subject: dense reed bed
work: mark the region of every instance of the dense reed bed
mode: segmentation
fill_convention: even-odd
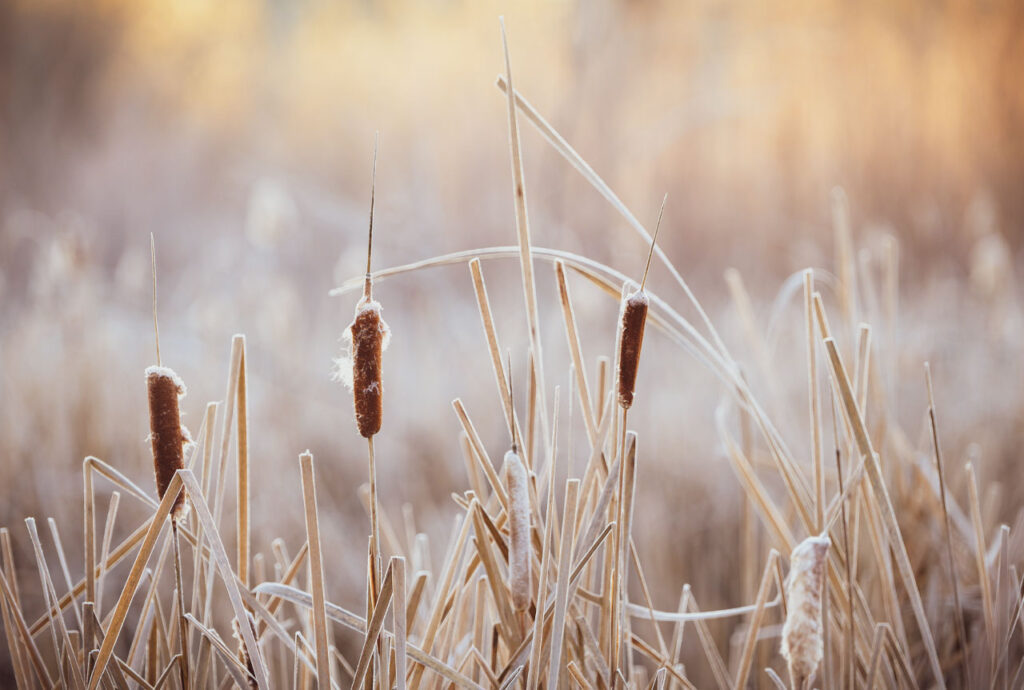
[[[514,89],[508,47],[499,86],[507,105],[516,245],[477,249],[374,272],[355,277],[334,291],[347,297],[363,290],[350,331],[354,415],[339,391],[336,417],[368,440],[369,480],[364,502],[368,519],[346,528],[367,536],[365,548],[342,556],[365,567],[365,580],[344,586],[324,564],[336,546],[322,539],[323,470],[308,451],[289,464],[303,490],[260,505],[249,499],[252,477],[268,471],[249,462],[249,450],[264,430],[250,427],[246,339],[233,338],[223,401],[208,403],[192,444],[180,423],[178,376],[163,366],[147,370],[157,492],[141,487],[117,463],[90,456],[84,460],[83,564],[69,560],[51,520],[51,543],[44,545],[34,519],[0,530],[3,631],[15,681],[22,688],[408,688],[583,688],[716,688],[1021,687],[1024,680],[1019,529],[990,520],[972,465],[953,483],[942,454],[942,414],[935,407],[930,370],[920,363],[928,400],[926,434],[916,444],[902,427],[889,373],[899,353],[893,340],[873,337],[872,316],[898,325],[896,244],[879,277],[860,269],[844,195],[835,195],[836,273],[808,269],[794,277],[787,294],[804,309],[795,340],[806,345],[806,395],[795,409],[771,389],[772,362],[739,273],[727,280],[755,367],[734,356],[701,303],[643,224],[530,103]],[[385,326],[372,291],[375,281],[414,280],[426,267],[465,262],[485,337],[478,356],[491,367],[495,384],[490,412],[453,400],[466,478],[450,495],[456,509],[442,560],[433,563],[413,510],[392,516],[378,503],[377,483],[401,482],[417,457],[383,457],[377,478],[373,438],[389,432],[383,395]],[[656,397],[637,371],[665,366],[640,346],[646,341],[658,339],[699,360],[720,381],[724,395],[713,417],[723,456],[714,460],[744,498],[737,532],[714,534],[716,549],[735,552],[740,597],[721,610],[701,607],[705,594],[680,579],[678,607],[656,607],[645,566],[652,549],[666,549],[696,516],[674,505],[655,508],[638,496],[638,480],[654,464],[629,419],[653,414],[685,435],[687,418],[644,403]],[[519,123],[527,122],[596,189],[649,248],[648,269],[667,272],[686,299],[676,304],[636,281],[585,257],[532,245]],[[529,366],[516,376],[498,338],[515,316],[492,310],[482,260],[518,258],[526,324]],[[621,313],[616,341],[583,343],[570,283],[605,296],[611,322]],[[272,523],[305,525],[303,540],[273,538],[271,552],[250,553],[252,516],[270,514]],[[568,346],[571,385],[564,388],[545,377],[543,341]],[[113,539],[121,496],[141,502],[149,515],[121,541]],[[637,518],[654,509],[665,518],[656,536],[639,541]],[[116,487],[97,541],[97,481]],[[543,331],[538,305],[548,301],[559,308],[562,331]],[[509,437],[487,438],[479,420],[497,412]],[[538,290],[535,272],[552,264],[557,293]],[[388,406],[417,394],[397,381],[389,389]],[[12,540],[27,538],[34,558],[15,560]],[[348,485],[329,493],[355,501],[361,492]],[[363,591],[362,600],[331,598],[341,589]],[[560,431],[576,422],[586,431],[582,441]],[[38,579],[40,597],[22,596],[27,580]],[[414,349],[428,367],[434,341]],[[586,463],[572,462],[572,443],[582,443]],[[102,600],[116,572],[117,601]],[[234,520],[223,516],[233,487]],[[796,417],[801,438],[789,435]],[[571,401],[567,420],[560,399]]]

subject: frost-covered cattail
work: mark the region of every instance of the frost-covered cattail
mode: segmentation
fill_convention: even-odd
[[[531,561],[529,483],[525,466],[515,447],[506,453],[504,458],[509,498],[509,527],[510,533],[509,556],[509,577],[513,606],[516,611],[523,611],[529,606],[531,593]]]
[[[644,273],[639,289],[624,297],[620,311],[620,333],[617,378],[617,396],[620,406],[624,409],[629,409],[633,402],[637,374],[649,305],[648,297],[644,289],[665,204],[663,200],[654,237],[652,241]]]
[[[369,438],[380,431],[382,419],[382,352],[386,349],[391,332],[381,316],[381,305],[373,297],[370,265],[372,245],[372,231],[375,179],[376,146],[373,160],[374,182],[371,187],[371,197],[366,270],[363,295],[356,307],[354,320],[345,331],[344,338],[349,344],[349,357],[337,360],[337,375],[352,389],[357,427],[361,436]]]
[[[259,686],[255,679],[255,674],[250,655],[247,650],[242,632],[237,617],[232,620],[232,634],[237,642],[237,657],[242,666],[246,668],[248,674],[246,678],[247,682],[248,690],[258,690]],[[246,617],[254,638],[258,637],[253,622],[252,614],[247,612]]]
[[[150,418],[150,437],[158,495],[162,499],[176,471],[184,468],[184,448],[192,439],[180,419],[179,400],[187,393],[184,384],[178,375],[170,368],[161,366],[150,366],[146,371]],[[171,517],[176,522],[187,516],[188,508],[184,490],[178,496],[172,508]]]
[[[381,304],[372,298],[370,280],[368,275],[363,297],[357,305],[354,320],[347,330],[347,336],[350,341],[352,373],[351,377],[356,421],[360,436],[371,437],[380,431],[382,420],[382,353],[386,346],[389,336],[389,328],[381,317]]]
[[[161,365],[157,316],[157,290],[155,240],[151,234],[152,305],[157,365],[147,368],[145,372],[147,385],[150,417],[150,435],[158,497],[163,498],[176,471],[184,468],[184,448],[192,441],[188,431],[181,423],[179,401],[186,393],[186,388],[180,377],[171,369]],[[188,512],[185,491],[180,491],[171,510],[172,525],[184,519]]]
[[[794,687],[801,688],[806,680],[814,674],[823,656],[823,636],[822,603],[824,580],[827,564],[827,553],[831,542],[826,535],[808,537],[792,551],[789,575],[787,579],[787,594],[788,612],[782,631],[781,654],[787,661]]]

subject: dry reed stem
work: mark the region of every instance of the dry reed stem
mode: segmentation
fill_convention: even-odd
[[[452,405],[475,452],[478,462],[494,492],[497,496],[503,508],[507,510],[509,502],[508,496],[490,458],[485,449],[475,427],[469,417],[461,400],[457,398],[452,401]],[[481,495],[481,499],[486,498]]]
[[[100,560],[101,564],[105,562],[109,553],[110,545],[112,538],[113,530],[120,499],[120,493],[116,491],[112,493],[104,525],[103,538],[101,542],[101,551]],[[105,569],[101,569],[97,579],[97,594],[96,609],[99,616],[102,609],[102,600],[104,591]],[[179,501],[175,501],[175,506],[179,505]]]
[[[566,607],[568,602],[569,570],[574,538],[572,517],[576,511],[579,487],[579,479],[568,479],[566,485],[562,516],[562,530],[559,551],[558,575],[552,633],[550,664],[548,670],[548,690],[557,689],[558,673],[562,652],[562,641],[564,632]]]
[[[771,585],[775,575],[775,565],[780,553],[773,548],[769,553],[768,559],[763,573],[755,602],[755,607],[748,625],[747,635],[737,672],[735,682],[733,686],[735,690],[741,690],[746,687],[747,681],[752,665],[755,648],[767,603]]]
[[[208,640],[214,650],[218,652],[223,662],[223,666],[239,688],[249,688],[248,670],[240,663],[236,655],[226,644],[214,630],[205,626],[190,614],[186,614],[186,619],[193,626]]]
[[[310,555],[310,568],[313,584],[313,606],[312,610],[314,623],[318,680],[329,686],[331,679],[328,651],[323,564],[320,537],[316,487],[314,475],[314,462],[312,454],[307,451],[299,456],[303,495],[306,531]]]
[[[965,467],[968,478],[969,500],[971,517],[974,530],[974,549],[977,572],[982,601],[985,628],[991,654],[994,655],[995,645],[995,619],[991,586],[985,562],[986,545],[977,488],[977,480],[973,464],[969,461]]]
[[[248,588],[250,581],[249,573],[250,561],[250,491],[249,468],[248,413],[246,341],[244,335],[238,336],[241,340],[239,362],[239,371],[237,387],[237,474],[236,478],[237,500],[237,574],[240,581]]]
[[[487,579],[491,590],[492,598],[498,613],[501,624],[499,629],[503,637],[508,643],[510,647],[516,647],[522,640],[510,600],[510,595],[502,577],[496,560],[490,547],[490,533],[484,522],[482,514],[483,508],[477,503],[471,515],[476,536],[474,542],[482,564],[487,574]]]
[[[568,346],[572,362],[584,422],[591,448],[596,446],[597,425],[591,403],[590,391],[574,311],[566,278],[564,261],[555,261],[554,268],[559,290],[559,295]]]
[[[57,527],[56,521],[52,518],[48,518],[47,522],[57,555],[62,574],[64,578],[65,584],[69,592],[73,587],[73,583],[67,561],[66,557]],[[72,602],[76,621],[78,622],[79,630],[83,630],[83,618],[76,600]]]
[[[823,462],[821,433],[821,412],[817,370],[817,350],[815,346],[813,300],[814,287],[812,270],[808,269],[804,274],[804,304],[808,365],[809,422],[811,433],[812,473],[815,490],[815,504],[816,533],[824,532],[825,476]]]
[[[404,555],[404,550],[395,528],[384,511],[378,511],[376,517],[378,524],[378,528],[383,537],[382,542],[387,544],[391,551],[398,555]],[[371,518],[371,525],[373,516],[372,509],[373,503],[371,495],[369,482],[360,486],[357,491],[360,501],[367,516]]]
[[[501,358],[500,347],[486,286],[482,272],[480,261],[476,259],[471,259],[468,264],[471,274],[478,306],[491,360],[492,367],[498,387],[499,396],[505,413],[506,421],[510,428],[515,428],[517,437],[522,438],[522,434],[514,417],[508,380]],[[528,466],[532,466],[532,446],[528,443],[524,452]]]
[[[855,329],[857,318],[857,285],[854,258],[854,247],[850,222],[849,202],[844,190],[840,187],[832,189],[832,210],[836,251],[835,262],[839,269],[839,299],[844,320],[852,333]]]
[[[407,591],[406,562],[403,557],[392,557],[391,562],[391,569],[393,573],[394,587],[393,618],[392,622],[394,634],[395,664],[394,669],[397,682],[396,690],[405,690],[407,674],[407,645],[408,623],[406,604]],[[392,683],[388,680],[387,688],[391,689]]]
[[[531,344],[538,383],[539,414],[545,443],[551,444],[552,438],[548,420],[543,357],[537,301],[524,175],[515,99],[509,94],[507,106],[515,215],[524,298]],[[506,82],[512,85],[511,65],[504,21],[502,16],[500,22],[505,65]]]
[[[230,430],[234,419],[237,396],[237,387],[240,374],[241,355],[244,336],[237,334],[232,338],[227,385],[225,396],[225,407],[220,430],[220,443],[217,458],[215,464],[217,468],[217,481],[215,489],[211,487],[210,491],[215,491],[214,498],[213,514],[215,518],[215,524],[219,525],[226,491],[227,471],[227,458],[231,437]],[[208,585],[212,580],[212,573],[208,579]]]
[[[88,457],[83,462],[84,490],[84,549],[86,593],[86,601],[95,603],[96,595],[96,555],[95,532],[95,496],[90,461]]]
[[[719,690],[729,690],[732,686],[728,670],[718,650],[705,620],[702,618],[695,621],[699,640],[714,677]],[[700,613],[696,598],[691,595],[690,600],[690,607],[693,613]]]
[[[391,606],[394,587],[392,563],[390,563],[384,575],[378,593],[378,597],[373,606],[372,615],[366,628],[366,633],[354,674],[350,690],[357,690],[363,683],[374,657],[374,650],[384,625],[385,618],[388,610]],[[314,588],[314,608],[321,607],[324,616],[325,636],[326,634],[326,609],[322,602],[317,603],[316,594]]]
[[[860,450],[865,459],[865,467],[891,547],[896,557],[897,567],[909,598],[935,681],[940,688],[945,688],[945,681],[914,573],[896,517],[892,502],[884,483],[878,461],[855,401],[848,377],[839,355],[834,338],[824,338],[835,382],[839,389],[847,417],[851,424]]]
[[[186,690],[189,688],[189,657],[190,653],[188,631],[185,615],[180,548],[180,544],[177,523],[172,519],[172,532],[171,537],[173,544],[174,565],[176,589],[176,598],[179,641],[181,653],[180,669],[182,689]]]
[[[547,592],[549,573],[552,568],[553,551],[551,547],[554,525],[554,491],[549,491],[547,496],[546,517],[541,544],[541,559],[536,597],[538,604],[547,600]],[[544,616],[535,614],[532,633],[533,644],[531,649],[527,666],[526,690],[535,690],[539,685],[542,672],[541,665],[541,655],[544,649],[543,638],[543,632],[545,623]]]
[[[956,632],[962,653],[965,659],[969,658],[966,627],[964,620],[957,575],[953,554],[951,520],[947,505],[944,473],[941,449],[938,434],[930,365],[927,361],[924,366],[928,399],[928,411],[940,493],[944,525],[944,533],[946,544],[947,565],[954,595],[954,609]],[[965,687],[972,687],[969,663],[962,663]]]

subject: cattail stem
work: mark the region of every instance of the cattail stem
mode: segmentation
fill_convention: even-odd
[[[380,537],[378,519],[378,502],[375,463],[375,453],[373,436],[367,437],[370,504],[371,532],[373,556],[373,583],[375,592],[379,592],[380,582],[381,561],[380,552]]]
[[[179,646],[182,655],[179,666],[182,688],[186,690],[190,687],[189,682],[189,663],[190,647],[188,643],[188,628],[184,603],[183,584],[179,537],[177,521],[171,519],[175,577],[178,610]]]

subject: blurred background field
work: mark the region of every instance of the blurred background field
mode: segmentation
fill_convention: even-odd
[[[772,307],[787,277],[806,266],[834,270],[831,189],[845,188],[865,285],[880,276],[889,236],[897,240],[901,265],[899,323],[876,323],[875,338],[900,353],[887,373],[907,436],[927,451],[922,361],[931,360],[953,491],[963,491],[962,460],[975,457],[983,480],[1003,480],[983,501],[991,522],[1014,523],[1024,488],[1017,479],[1023,405],[1019,268],[1024,222],[1024,5],[1014,0],[971,2],[787,2],[759,5],[725,2],[376,2],[8,0],[0,4],[0,518],[24,556],[23,517],[56,517],[71,558],[80,564],[81,460],[95,454],[147,487],[151,481],[143,370],[154,358],[149,307],[149,232],[158,244],[162,357],[186,379],[185,421],[196,432],[206,401],[223,397],[231,334],[248,335],[254,504],[274,507],[253,515],[254,550],[266,551],[276,535],[298,544],[303,531],[297,453],[309,447],[319,460],[331,598],[357,606],[365,563],[331,555],[364,547],[368,526],[355,491],[365,479],[365,448],[352,423],[350,394],[329,378],[355,298],[327,296],[329,289],[362,272],[373,136],[380,130],[374,265],[391,266],[458,250],[515,243],[504,99],[493,83],[502,66],[497,14],[506,14],[516,85],[647,225],[652,225],[663,193],[669,194],[660,242],[707,307],[759,390],[778,404],[780,428],[797,451],[806,445],[806,389],[799,300]],[[377,442],[382,502],[395,519],[408,501],[440,560],[454,509],[448,495],[467,486],[450,399],[461,396],[494,454],[508,443],[467,269],[456,265],[380,283],[378,291],[394,336],[386,356],[384,429]],[[652,332],[641,368],[635,427],[641,440],[637,535],[656,602],[673,609],[682,583],[689,581],[706,609],[738,603],[731,545],[742,497],[713,431],[714,408],[725,392],[712,374]],[[534,243],[586,255],[631,275],[640,274],[647,249],[615,212],[525,123],[522,135]],[[526,369],[527,337],[516,261],[484,263],[500,334],[518,372]],[[550,266],[537,264],[549,383],[561,385],[562,418],[569,416],[569,363]],[[586,356],[612,355],[617,305],[583,281],[572,282]],[[769,378],[746,341],[722,274],[738,267],[751,294],[757,327],[768,332]],[[686,313],[681,293],[655,263],[651,287]],[[560,441],[582,464],[585,440],[577,412]],[[645,549],[646,534],[673,526],[667,548]],[[126,501],[124,525],[138,523],[145,509]],[[866,294],[862,318],[874,317]]]

